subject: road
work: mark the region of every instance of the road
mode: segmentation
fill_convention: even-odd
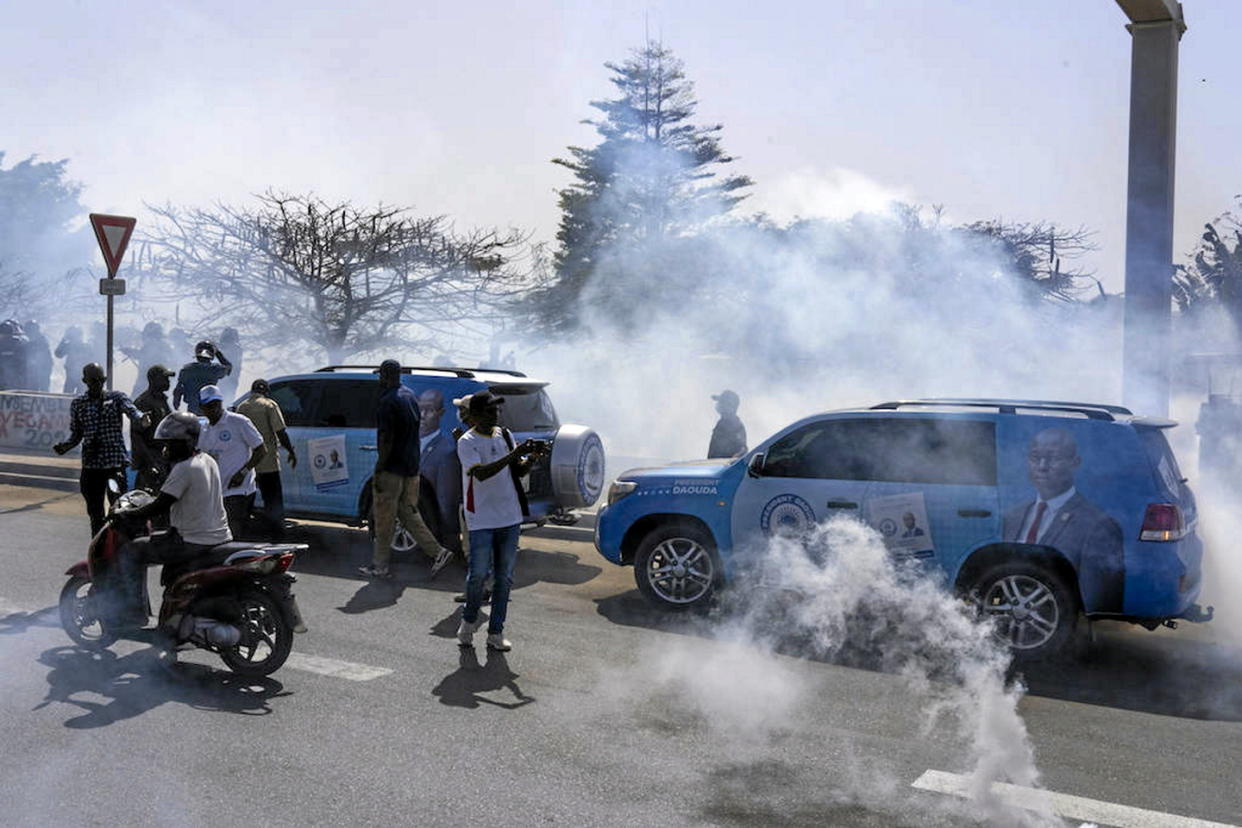
[[[928,706],[953,688],[917,685],[898,675],[772,653],[722,639],[720,618],[672,617],[649,610],[633,587],[632,572],[603,562],[590,544],[590,525],[524,534],[507,634],[516,646],[508,655],[458,649],[454,640],[463,570],[456,564],[431,582],[425,562],[400,561],[393,584],[371,584],[353,574],[368,553],[365,532],[307,523],[294,530],[312,549],[297,561],[298,597],[311,630],[295,640],[295,658],[271,679],[257,682],[235,679],[208,653],[185,654],[171,671],[159,666],[145,642],[127,639],[100,656],[74,649],[58,625],[54,605],[66,567],[83,557],[87,526],[76,494],[0,485],[0,825],[390,825],[394,824],[743,825],[963,825],[1015,823],[1023,810],[991,811],[950,791],[971,768],[975,740],[943,719],[929,723]],[[1242,822],[1242,653],[1197,631],[1146,631],[1102,630],[1088,662],[1025,675],[1031,690],[1017,706],[1031,737],[1043,787],[1060,795],[1049,808],[1076,825],[1090,813],[1119,824],[1182,825]]]

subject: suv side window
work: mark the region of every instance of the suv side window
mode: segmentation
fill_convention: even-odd
[[[880,482],[995,486],[997,481],[995,423],[975,420],[894,418],[873,420],[866,423],[866,433],[860,434],[857,444],[865,448],[870,461],[870,479]]]
[[[829,420],[810,424],[783,437],[770,447],[764,462],[764,475],[777,477],[855,480],[868,480],[866,455],[858,450],[853,440],[859,426],[867,425],[866,421]]]
[[[292,380],[288,381],[272,383],[270,396],[280,407],[287,427],[309,427],[315,425],[314,416],[315,401],[320,382],[315,380]]]
[[[378,379],[342,379],[323,382],[317,408],[314,425],[321,427],[344,428],[376,428],[376,411],[380,389]]]

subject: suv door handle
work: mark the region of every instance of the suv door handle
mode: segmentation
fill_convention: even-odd
[[[358,448],[363,451],[377,451],[378,449],[376,445],[363,445]]]
[[[993,514],[990,510],[978,509],[959,509],[957,513],[960,517],[967,518],[984,518],[989,517]]]
[[[858,505],[856,502],[836,500],[831,500],[826,503],[826,507],[830,509],[857,509]]]

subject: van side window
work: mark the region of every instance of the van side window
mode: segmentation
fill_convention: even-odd
[[[853,439],[860,426],[867,426],[866,421],[830,420],[808,425],[780,439],[769,448],[764,465],[764,476],[852,480],[867,480],[868,464],[865,454],[858,451]]]
[[[882,482],[996,486],[997,476],[995,428],[994,422],[945,419],[895,418],[874,420],[868,423],[868,433],[859,435],[859,444],[866,447],[871,466],[869,479]]]
[[[284,382],[271,383],[270,397],[280,406],[287,427],[310,427],[315,425],[314,416],[314,406],[320,382],[309,380],[293,380]]]
[[[323,382],[314,425],[319,427],[342,428],[376,428],[376,411],[380,390],[378,379],[368,380],[349,379]]]

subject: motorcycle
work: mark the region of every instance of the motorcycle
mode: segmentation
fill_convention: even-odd
[[[293,633],[307,631],[291,588],[297,579],[288,571],[297,553],[308,550],[307,544],[274,544],[231,542],[212,547],[201,556],[187,563],[166,565],[160,581],[164,587],[156,631],[168,653],[199,647],[219,655],[231,672],[256,677],[269,675],[283,665],[291,652]],[[154,500],[151,494],[138,488],[121,495],[110,508],[110,520],[90,542],[87,559],[66,570],[69,579],[60,593],[59,608],[62,627],[78,646],[104,650],[117,640],[120,630],[116,618],[121,602],[114,597],[120,592],[119,554],[131,539],[150,532],[150,524],[127,515]],[[142,580],[143,601],[150,615],[150,602],[145,576]]]

